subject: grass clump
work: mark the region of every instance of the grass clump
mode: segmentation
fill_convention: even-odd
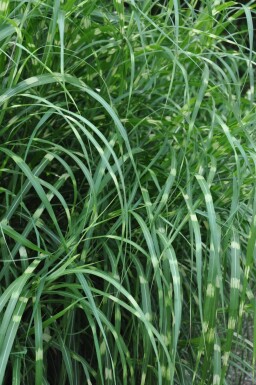
[[[255,121],[254,80],[255,52],[253,24],[256,3],[228,1],[162,1],[47,1],[21,2],[3,0],[1,4],[0,41],[0,74],[2,82],[0,93],[1,257],[0,289],[0,385],[111,384],[133,385],[200,384],[243,384],[245,372],[253,378],[256,352],[252,339],[244,338],[242,327],[246,319],[255,324],[255,250],[256,228],[255,171],[256,161],[254,125]],[[228,367],[239,372],[235,379],[228,376]],[[248,355],[246,360],[240,359],[237,349]]]

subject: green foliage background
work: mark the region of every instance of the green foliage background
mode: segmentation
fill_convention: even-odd
[[[244,373],[254,376],[256,350],[253,340],[243,338],[242,325],[248,319],[255,324],[255,249],[256,227],[255,172],[256,165],[254,76],[255,52],[253,21],[255,17],[256,2],[214,1],[154,1],[149,0],[79,1],[15,1],[1,0],[0,5],[0,74],[2,82],[0,90],[0,178],[0,221],[1,250],[0,299],[0,385],[42,385],[118,384],[122,385],[211,384],[245,384]],[[228,367],[237,369],[239,375],[229,380]],[[246,360],[238,357],[237,349],[248,355]]]

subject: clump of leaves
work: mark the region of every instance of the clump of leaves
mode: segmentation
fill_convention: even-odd
[[[254,128],[255,118],[254,82],[255,52],[254,34],[255,2],[215,1],[117,1],[109,2],[50,1],[20,2],[3,0],[1,4],[0,41],[0,74],[2,82],[0,90],[0,168],[1,262],[0,285],[0,384],[70,384],[160,384],[243,384],[245,373],[253,378],[256,353],[253,337],[244,338],[242,326],[247,318],[255,323],[255,251],[256,229],[255,171],[256,161]],[[228,367],[239,372],[236,378],[228,378]],[[246,360],[240,358],[239,351],[244,353]]]

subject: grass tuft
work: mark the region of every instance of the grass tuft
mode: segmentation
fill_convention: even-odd
[[[256,6],[254,1],[122,1],[4,1],[0,1],[0,137],[0,236],[1,258],[0,289],[0,385],[68,385],[156,385],[240,385],[255,382],[256,294],[255,246],[256,238],[256,159],[254,70],[256,62],[254,29]]]

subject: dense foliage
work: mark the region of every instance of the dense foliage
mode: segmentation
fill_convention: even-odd
[[[174,1],[128,0],[99,1],[53,0],[15,1],[1,0],[0,5],[0,74],[1,78],[0,99],[0,219],[1,261],[0,286],[0,385],[98,385],[237,384],[245,384],[244,372],[253,377],[256,352],[252,339],[243,338],[242,326],[246,320],[256,323],[255,278],[256,203],[255,176],[256,165],[254,76],[255,54],[253,22],[256,10],[255,1]],[[229,380],[228,368],[236,369],[236,378]]]

